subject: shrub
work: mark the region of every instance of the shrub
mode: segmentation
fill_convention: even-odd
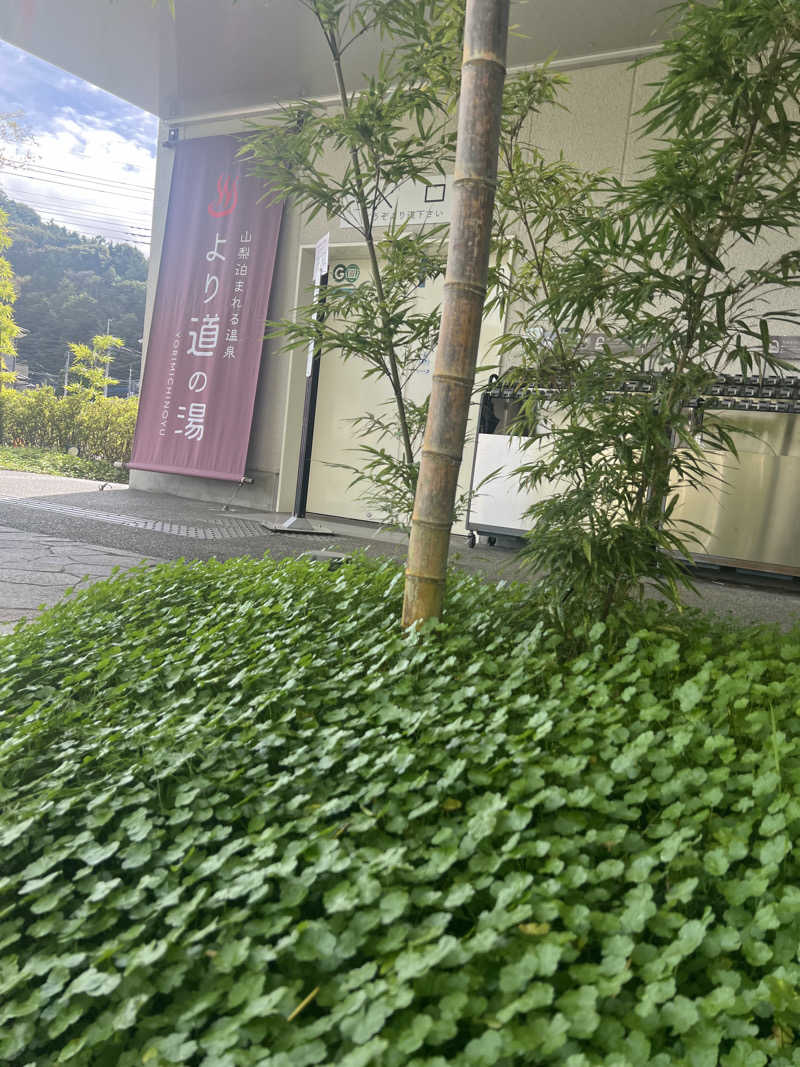
[[[112,462],[127,462],[130,458],[138,408],[138,398],[98,398],[91,402],[83,404],[76,420],[79,452],[83,455],[102,458]]]
[[[333,573],[312,562],[237,561],[169,565],[100,584],[8,638],[1,649],[0,1060],[11,1065],[303,1065],[592,1064],[752,1067],[798,1063],[792,1037],[800,1019],[800,865],[791,845],[799,825],[798,639],[767,630],[741,634],[696,618],[675,625],[653,608],[640,630],[614,645],[601,624],[570,642],[537,624],[537,608],[522,591],[454,577],[443,622],[405,638],[398,628],[401,571],[359,560]]]
[[[72,393],[64,397],[57,396],[51,386],[22,391],[3,390],[0,394],[0,426],[2,430],[1,444],[36,447],[64,452],[75,446],[81,456],[100,459],[109,463],[129,461],[138,407],[137,398],[90,397],[84,394]]]
[[[40,473],[127,484],[128,480],[128,472],[105,462],[78,457],[71,454],[28,447],[8,447],[0,446],[0,470],[11,470]]]

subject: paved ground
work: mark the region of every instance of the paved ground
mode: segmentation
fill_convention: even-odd
[[[42,606],[51,605],[68,590],[109,576],[114,568],[127,569],[144,561],[155,563],[172,559],[224,559],[240,556],[284,558],[308,551],[331,550],[348,553],[359,549],[373,555],[404,556],[402,539],[357,528],[323,535],[294,535],[271,532],[265,524],[280,521],[284,517],[241,509],[225,510],[222,505],[190,501],[163,494],[141,493],[119,485],[53,476],[0,470],[0,633],[11,630],[17,621],[34,617]],[[464,566],[513,575],[520,571],[512,553],[483,548],[471,552],[460,537],[455,546]]]
[[[23,532],[10,526],[0,525],[0,633],[10,631],[19,620],[32,618],[41,608],[52,605],[70,589],[81,589],[91,582],[108,577],[115,568],[127,569],[140,562],[141,558],[132,553],[98,547],[71,540]]]
[[[390,555],[401,560],[405,553],[404,540],[352,526],[338,525],[327,535],[292,535],[267,529],[278,516],[186,500],[163,494],[138,493],[123,486],[44,475],[0,471],[0,632],[11,629],[16,621],[33,617],[40,606],[54,603],[67,589],[107,577],[115,567],[126,569],[143,561],[155,562],[180,558],[203,559],[242,556],[283,558],[311,550],[333,549],[345,553],[360,549],[372,555]],[[788,628],[800,620],[800,584],[788,580],[769,590],[704,580],[698,583],[698,596],[686,600],[708,610],[746,622],[769,621]],[[524,575],[514,550],[499,547],[468,550],[464,538],[454,538],[451,554],[457,565],[499,579]]]

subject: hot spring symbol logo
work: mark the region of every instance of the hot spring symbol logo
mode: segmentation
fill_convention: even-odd
[[[209,203],[207,210],[209,215],[215,218],[222,218],[232,214],[236,207],[238,201],[237,178],[231,179],[220,174],[217,184],[218,197],[216,202]]]
[[[360,267],[356,264],[352,264],[346,265],[342,263],[337,263],[333,268],[332,275],[335,282],[339,283],[346,282],[352,284],[356,283],[360,275]]]

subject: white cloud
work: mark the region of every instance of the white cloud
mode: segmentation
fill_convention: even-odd
[[[152,190],[155,178],[155,158],[146,145],[125,137],[110,125],[92,115],[82,119],[73,108],[64,108],[52,123],[49,130],[37,134],[33,163],[12,174],[2,174],[2,184],[9,196],[32,206],[43,216],[86,234],[98,234],[114,241],[129,240],[147,252],[151,224]]]

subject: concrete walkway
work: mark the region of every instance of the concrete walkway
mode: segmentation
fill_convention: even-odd
[[[140,557],[132,553],[99,547],[70,540],[27,533],[5,525],[0,527],[0,634],[12,630],[17,622],[33,618],[42,608],[49,607],[62,597],[67,590],[84,588],[93,581],[108,577],[116,568],[127,569],[143,561]]]
[[[159,494],[141,493],[120,485],[0,470],[0,632],[9,631],[16,622],[34,617],[40,607],[51,605],[68,590],[109,576],[114,568],[127,569],[143,561],[154,563],[174,559],[225,559],[240,556],[280,558],[329,549],[346,554],[360,549],[370,555],[388,555],[400,560],[405,558],[406,539],[350,524],[326,524],[332,532],[325,535],[292,535],[267,528],[281,517],[236,506],[231,508]],[[800,584],[789,579],[768,589],[705,580],[698,582],[698,595],[686,597],[687,603],[745,623],[774,622],[786,629],[800,622]],[[453,537],[450,558],[458,567],[486,574],[489,578],[510,580],[526,576],[515,550],[500,547],[468,549],[464,537]]]
[[[137,553],[110,548],[60,536],[48,536],[30,531],[22,525],[0,524],[0,633],[9,632],[21,621],[33,618],[42,609],[52,605],[71,589],[81,589],[92,582],[109,577],[115,568],[128,569],[147,558]],[[13,524],[13,507],[23,502],[51,501],[80,492],[97,492],[105,483],[2,470],[0,474],[0,510],[10,503]]]

